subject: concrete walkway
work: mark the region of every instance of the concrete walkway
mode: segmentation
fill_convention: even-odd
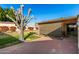
[[[21,43],[17,45],[11,46],[6,48],[0,49],[0,54],[50,54],[52,53],[57,54],[55,53],[59,54],[63,54],[61,53],[68,54],[68,53],[71,54],[76,53],[74,54],[78,53],[77,41],[70,39],[64,38],[63,40],[55,39],[56,38],[52,39],[47,37],[48,38],[42,38],[43,39],[48,39],[46,40],[41,41],[29,42]],[[41,39],[41,38],[40,38],[40,39]]]

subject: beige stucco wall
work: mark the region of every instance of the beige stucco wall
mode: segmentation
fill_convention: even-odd
[[[48,34],[56,30],[61,27],[61,23],[52,23],[50,24],[42,24],[38,25],[39,29],[39,34]]]
[[[15,24],[6,24],[2,23],[4,24],[0,23],[0,26],[15,26]]]

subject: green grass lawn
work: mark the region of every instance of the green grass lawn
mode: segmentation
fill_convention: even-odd
[[[31,42],[37,39],[38,38],[39,38],[41,37],[36,34],[37,33],[32,32],[30,34],[29,32],[27,36],[26,34],[25,40],[29,42]]]
[[[0,48],[4,48],[5,47],[14,45],[19,43],[21,42],[17,39],[19,38],[18,33],[14,32],[10,32],[6,33],[0,33]],[[33,32],[24,32],[24,36],[26,41],[31,41],[36,39],[40,37],[39,36]]]

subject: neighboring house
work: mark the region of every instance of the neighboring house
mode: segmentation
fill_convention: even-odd
[[[11,31],[18,31],[18,28],[16,27],[14,22],[0,22],[0,32],[4,32]],[[27,27],[27,25],[25,30],[27,31],[28,30],[37,30],[37,28],[35,27]]]
[[[12,22],[0,22],[0,32],[12,31],[16,31],[16,27],[14,23]]]
[[[67,35],[72,33],[73,34],[77,35],[77,17],[72,17],[68,18],[62,18],[55,20],[57,19],[48,21],[38,23],[39,30],[39,34],[47,35],[52,36],[63,36],[61,35],[66,36],[67,36]]]

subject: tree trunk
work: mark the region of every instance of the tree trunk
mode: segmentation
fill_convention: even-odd
[[[24,32],[21,28],[19,31],[19,40],[23,42],[24,42]]]

